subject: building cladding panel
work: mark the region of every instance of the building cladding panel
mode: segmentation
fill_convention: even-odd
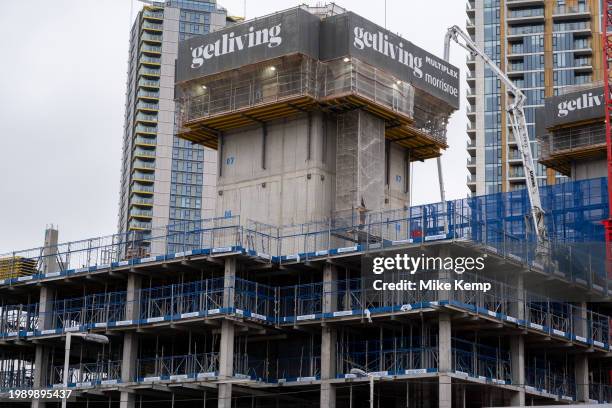
[[[592,82],[600,78],[601,56],[599,33],[600,2],[595,0],[553,0],[526,2],[511,0],[472,0],[467,3],[468,31],[477,44],[504,70],[515,84],[522,89],[528,99],[525,110],[534,158],[539,159],[539,153],[535,132],[535,110],[544,105],[544,98],[559,94],[564,87]],[[505,124],[506,99],[503,88],[493,74],[480,60],[469,60],[468,93],[468,150],[470,154],[468,186],[473,194],[479,195],[525,188],[524,172],[514,137]],[[541,164],[536,164],[536,170],[542,184],[563,181],[561,176],[545,169]]]
[[[165,228],[169,224],[183,224],[187,221],[198,220],[213,215],[214,199],[213,187],[216,183],[216,153],[200,146],[175,138],[175,112],[174,95],[175,65],[179,42],[221,28],[226,23],[226,11],[218,7],[215,1],[188,0],[172,0],[158,5],[145,5],[135,19],[131,32],[122,161],[121,192],[119,207],[119,232],[139,231],[145,236]]]

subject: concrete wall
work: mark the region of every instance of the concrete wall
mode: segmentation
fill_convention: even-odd
[[[219,150],[220,159],[216,216],[222,216],[228,214],[239,215],[243,224],[249,219],[274,225],[297,224],[328,217],[333,207],[333,192],[335,181],[335,122],[323,119],[323,114],[316,112],[312,114],[310,126],[307,114],[298,117],[265,124],[267,131],[264,147],[264,129],[262,125],[223,134],[223,145]],[[308,143],[310,139],[310,160],[308,160]]]
[[[606,159],[602,159],[596,160],[590,160],[572,163],[571,174],[572,180],[582,180],[586,179],[603,177],[607,177],[607,164]]]
[[[388,151],[389,153],[388,164],[389,173],[388,178],[388,183],[385,194],[386,202],[384,207],[387,209],[399,209],[409,205],[409,187],[407,184],[410,180],[408,179],[410,166],[407,159],[408,155],[407,149],[391,142]]]
[[[215,216],[240,215],[241,223],[246,224],[250,220],[275,225],[297,224],[326,219],[333,213],[347,211],[360,206],[359,191],[363,190],[368,197],[367,210],[397,209],[408,205],[408,194],[406,190],[406,179],[408,168],[406,149],[392,143],[389,146],[389,184],[385,186],[386,164],[385,160],[384,135],[380,132],[372,132],[372,125],[361,129],[355,120],[355,143],[367,144],[371,139],[378,139],[375,154],[358,154],[357,147],[350,144],[338,145],[337,135],[341,121],[346,120],[346,116],[325,115],[321,112],[312,112],[310,122],[307,114],[266,124],[265,149],[264,155],[264,126],[260,125],[229,132],[222,136],[222,145],[219,149],[219,173]],[[337,191],[342,188],[353,193],[350,198],[338,197]],[[336,178],[338,166],[344,166],[345,170],[341,180]],[[365,115],[372,116],[362,112],[354,112],[355,116]],[[363,172],[373,172],[365,177]]]

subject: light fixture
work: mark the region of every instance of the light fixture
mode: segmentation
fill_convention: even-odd
[[[271,66],[270,69],[272,71],[276,71],[276,67],[275,66]]]
[[[346,57],[344,57],[343,62],[345,62],[345,63],[350,61],[350,58]]]
[[[207,89],[207,86],[206,85],[202,85],[202,89],[205,90]]]
[[[401,80],[397,80],[396,83],[398,85],[399,85],[403,82]]]

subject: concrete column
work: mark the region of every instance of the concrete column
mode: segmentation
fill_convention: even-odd
[[[56,272],[60,270],[57,256],[58,250],[58,230],[52,227],[46,229],[45,232],[43,255],[42,263],[43,267],[43,273]]]
[[[33,389],[41,389],[46,388],[49,377],[49,356],[50,350],[48,346],[43,344],[37,344],[35,351]],[[51,328],[52,316],[52,304],[55,294],[55,290],[47,286],[42,286],[40,289],[38,314],[39,313],[38,330],[46,330]],[[46,404],[45,400],[33,400],[31,404],[32,408],[44,408]]]
[[[134,381],[137,374],[138,342],[138,337],[137,333],[131,332],[126,332],[124,336],[122,357],[121,376],[122,382],[126,383]],[[134,274],[129,274],[128,277],[126,299],[126,311],[125,320],[135,320],[139,318],[139,309],[140,291],[142,284],[142,280],[141,276]],[[136,404],[135,394],[127,391],[122,391],[120,395],[120,408],[134,408]]]
[[[229,380],[233,377],[234,343],[235,329],[232,321],[227,320],[222,321],[221,333],[221,337],[219,361],[219,375],[222,380]],[[218,408],[231,408],[232,396],[232,383],[218,383]]]
[[[511,406],[525,406],[525,352],[524,337],[521,335],[515,335],[510,340],[510,344],[512,379],[512,383],[521,389],[511,396]]]
[[[452,408],[452,390],[451,377],[447,374],[452,371],[452,357],[451,324],[450,315],[442,312],[439,316],[439,323],[438,342],[439,354],[438,358],[439,364],[438,371],[439,369],[439,408]]]
[[[588,317],[587,302],[578,302],[575,306],[573,316],[573,330],[574,334],[580,336],[584,337],[588,339]]]
[[[236,270],[236,257],[229,257],[225,259],[224,272],[224,289],[223,308],[231,308],[235,307],[235,292]]]
[[[438,275],[437,279],[442,283],[451,283],[451,288],[454,281],[457,276],[454,271],[450,270],[441,269],[438,271]],[[447,290],[443,289],[438,291],[438,301],[446,301],[451,300],[453,294],[453,290]],[[451,255],[449,248],[443,245],[438,252],[438,256],[442,259],[452,256]],[[426,274],[420,274],[419,277],[421,279],[430,279]]]
[[[322,304],[323,313],[329,313],[333,312],[337,310],[337,269],[334,265],[330,264],[325,264],[323,272],[323,306]]]
[[[579,354],[575,356],[575,372],[576,390],[577,402],[588,402],[589,398],[589,377],[588,358],[586,354]]]
[[[335,386],[327,381],[335,378],[336,374],[336,329],[325,325],[322,329],[321,358],[321,376],[320,407],[335,408],[336,406],[336,390]]]
[[[234,348],[235,328],[233,322],[229,320],[223,320],[221,328],[221,337],[219,359],[219,375],[222,381],[232,379],[234,374]],[[223,308],[234,308],[235,293],[236,265],[236,257],[230,257],[225,259],[224,274],[224,289]],[[231,408],[232,404],[232,383],[218,383],[218,408]]]
[[[524,280],[522,272],[518,272],[512,279],[511,277],[510,285],[515,289],[513,295],[514,299],[511,299],[510,306],[509,315],[516,318],[520,320],[525,320],[525,301]]]
[[[58,247],[58,230],[54,228],[47,228],[45,232],[42,266],[42,273],[58,272],[60,269],[57,257]],[[49,377],[49,356],[50,350],[48,346],[41,344],[37,344],[35,351],[33,389],[41,389],[46,388]],[[55,289],[45,285],[40,288],[39,298],[38,319],[38,330],[44,330],[51,329],[52,317],[52,302],[55,296]],[[45,400],[33,400],[31,404],[32,408],[44,408],[46,404]]]
[[[335,386],[328,381],[335,378],[336,374],[336,329],[327,325],[322,327],[321,348],[321,372],[320,407],[336,408],[336,391]],[[337,270],[335,266],[331,264],[325,264],[323,272],[323,313],[330,313],[336,310],[337,306],[337,293],[336,289],[337,279]]]
[[[137,374],[138,341],[138,334],[131,332],[129,332],[124,335],[122,359],[121,374],[121,378],[123,383],[133,382]],[[135,408],[136,404],[135,394],[128,391],[122,391],[120,394],[120,408]]]

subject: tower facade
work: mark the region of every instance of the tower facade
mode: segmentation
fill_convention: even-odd
[[[179,225],[192,220],[197,220],[211,216],[214,206],[214,190],[216,182],[216,155],[207,149],[175,137],[174,73],[179,41],[204,34],[224,26],[226,22],[226,11],[216,5],[215,1],[194,1],[173,0],[165,2],[148,2],[137,15],[131,30],[124,131],[120,202],[118,228],[120,233],[134,232],[138,236],[160,235],[160,231],[173,224]],[[147,253],[147,247],[138,249]]]
[[[601,79],[602,56],[600,34],[601,11],[600,2],[595,0],[472,0],[467,3],[467,29],[472,38],[508,75],[524,92],[528,100],[525,111],[535,160],[541,157],[535,139],[535,110],[544,105],[544,98],[559,95],[565,87],[589,83]],[[469,71],[467,80],[468,118],[468,186],[473,194],[480,195],[525,188],[525,179],[522,164],[515,140],[507,125],[505,90],[496,77],[479,59],[472,58],[467,61]],[[536,169],[541,184],[554,184],[563,176],[538,164]]]

